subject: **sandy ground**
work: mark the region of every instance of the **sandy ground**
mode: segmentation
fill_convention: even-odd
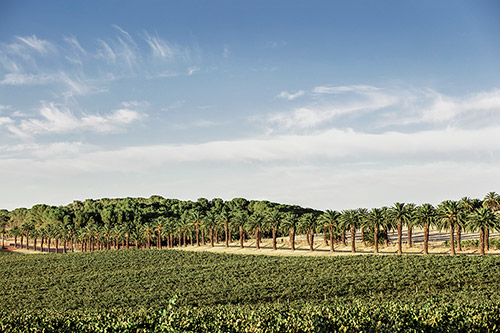
[[[288,237],[282,237],[278,238],[276,251],[272,249],[272,239],[263,239],[261,242],[261,249],[257,250],[255,247],[255,240],[251,239],[245,242],[243,250],[239,246],[239,241],[233,241],[227,249],[222,242],[212,247],[208,244],[204,246],[199,246],[176,247],[177,250],[198,251],[202,251],[218,253],[249,254],[287,256],[316,256],[351,255],[350,237],[346,234],[347,242],[347,247],[340,244],[335,244],[335,252],[330,252],[329,246],[325,246],[322,235],[316,235],[315,240],[314,251],[310,251],[304,235],[296,236],[296,250],[291,252],[288,241]],[[449,246],[444,246],[444,242],[450,239],[449,232],[432,229],[430,232],[429,243],[429,253],[439,255],[447,255],[451,252]],[[407,230],[403,230],[403,252],[407,254],[423,254],[423,230],[417,228],[413,230],[412,238],[413,242],[412,249],[407,246]],[[390,242],[388,248],[380,244],[379,249],[379,255],[397,254],[397,232],[389,232],[389,238]],[[13,239],[5,239],[6,248],[1,250],[15,253],[26,254],[30,253],[39,254],[48,254],[45,252],[16,248],[13,245]],[[359,231],[356,235],[356,255],[373,254],[373,246],[369,246],[365,247],[360,239]],[[478,255],[479,251],[476,247],[463,248],[459,252],[456,246],[456,253],[463,255]],[[462,240],[478,239],[479,235],[476,233],[462,233]],[[491,248],[487,253],[489,255],[500,255],[500,250]],[[499,233],[490,233],[490,239],[499,237]],[[59,249],[61,253],[63,249]]]

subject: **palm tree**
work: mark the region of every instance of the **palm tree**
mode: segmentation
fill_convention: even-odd
[[[195,210],[191,212],[191,216],[192,224],[195,228],[196,238],[196,246],[200,247],[199,231],[200,233],[199,227],[200,227],[203,220],[203,215],[197,210]]]
[[[147,245],[147,249],[150,249],[151,247],[151,237],[154,233],[154,226],[149,223],[145,223],[142,227],[144,232],[144,234],[146,237]]]
[[[341,216],[341,215],[338,211],[332,210],[326,210],[320,217],[320,222],[323,223],[324,227],[328,229],[330,240],[330,252],[334,252],[334,232],[337,228],[339,224],[339,220]]]
[[[248,216],[248,212],[239,210],[234,213],[231,220],[231,225],[235,228],[239,229],[239,233],[240,247],[242,249],[244,248],[245,232],[245,228],[247,224]]]
[[[443,202],[438,206],[438,213],[440,220],[440,224],[441,228],[449,229],[450,233],[450,255],[455,255],[455,249],[454,230],[455,226],[456,226],[459,214],[459,206],[457,201],[447,200]]]
[[[356,230],[360,222],[358,210],[351,209],[349,210],[343,210],[340,219],[341,224],[341,228],[345,230],[348,226],[350,228],[351,238],[351,253],[355,253],[356,251],[355,244],[355,240]]]
[[[429,232],[429,227],[434,223],[436,216],[436,209],[432,204],[426,203],[417,208],[416,214],[420,225],[424,228],[424,254],[428,255]]]
[[[390,214],[393,220],[397,223],[398,241],[398,249],[397,253],[402,255],[402,228],[404,224],[408,223],[409,218],[410,220],[410,215],[406,207],[406,204],[397,202],[394,205],[390,210]]]
[[[261,232],[263,232],[266,227],[266,223],[265,216],[259,212],[254,212],[247,221],[249,230],[253,230],[255,233],[256,245],[256,249],[260,249],[260,246]]]
[[[288,231],[289,235],[289,240],[291,251],[295,251],[295,232],[298,225],[299,219],[298,215],[292,212],[286,212],[283,216],[283,220],[282,227],[286,229]]]
[[[209,231],[209,235],[210,243],[211,247],[214,247],[214,231],[218,226],[217,216],[212,211],[208,211],[203,219],[202,225],[203,227],[208,229]]]
[[[469,215],[467,221],[467,225],[470,229],[475,230],[479,229],[480,235],[480,243],[479,247],[481,256],[485,254],[485,243],[484,230],[487,228],[492,228],[497,224],[498,220],[497,216],[493,213],[489,207],[481,207],[476,209],[473,213]]]
[[[277,250],[277,246],[276,242],[277,236],[277,231],[282,221],[283,217],[282,213],[280,212],[278,208],[274,207],[274,208],[267,209],[265,213],[265,217],[267,224],[271,227],[272,231],[272,242],[273,250]]]
[[[408,218],[406,222],[407,228],[407,242],[408,248],[412,248],[413,247],[412,236],[412,231],[413,227],[416,222],[416,205],[412,203],[410,203],[406,205],[406,209],[408,213]]]
[[[457,221],[457,226],[456,233],[458,249],[460,251],[462,251],[461,242],[461,235],[462,229],[466,227],[467,221],[467,217],[477,208],[481,206],[480,200],[476,199],[472,199],[468,197],[462,197],[459,202],[459,213]]]
[[[162,232],[164,229],[167,222],[167,217],[163,216],[158,216],[155,220],[155,227],[154,227],[157,233],[157,249],[161,249],[162,247]]]
[[[369,227],[370,225],[373,229],[374,245],[374,253],[379,253],[378,242],[378,236],[380,228],[383,224],[384,218],[384,213],[382,209],[380,208],[374,208],[368,212],[365,216],[366,222],[367,220]]]
[[[2,235],[2,249],[5,248],[5,240],[6,228],[9,221],[10,220],[9,213],[7,210],[3,209],[1,210],[0,211],[0,228]]]
[[[314,213],[306,213],[301,216],[301,217],[299,221],[299,224],[302,230],[306,231],[308,239],[310,251],[314,251],[314,235],[318,225],[318,220]]]
[[[229,212],[225,209],[223,209],[217,216],[217,220],[224,225],[225,241],[225,247],[228,248],[229,246],[230,240],[230,236],[229,223],[231,216]]]
[[[483,206],[488,208],[494,213],[495,213],[500,210],[500,196],[495,192],[490,192],[485,195],[485,197],[483,201]],[[486,249],[489,250],[489,227],[486,227],[484,234],[485,242]]]

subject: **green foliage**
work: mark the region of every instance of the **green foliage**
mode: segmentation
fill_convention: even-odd
[[[270,331],[301,332],[379,330],[384,331],[421,330],[450,331],[489,330],[496,331],[500,324],[500,297],[497,292],[500,286],[500,258],[493,256],[482,257],[468,256],[449,257],[437,256],[389,256],[279,257],[231,255],[164,250],[112,250],[61,255],[0,255],[0,293],[2,297],[2,309],[0,313],[0,331],[130,331],[244,331],[261,332]]]

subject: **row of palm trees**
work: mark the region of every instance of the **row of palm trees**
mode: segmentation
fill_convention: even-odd
[[[491,229],[499,229],[500,196],[494,192],[489,192],[483,200],[464,197],[458,201],[446,200],[436,206],[429,204],[420,205],[397,203],[390,207],[368,209],[352,209],[340,211],[328,210],[324,212],[297,206],[282,205],[265,201],[249,201],[240,197],[226,202],[221,199],[209,200],[202,198],[195,202],[166,199],[156,196],[147,199],[137,198],[89,200],[82,202],[76,201],[67,206],[57,207],[37,204],[30,209],[21,208],[13,211],[0,211],[0,225],[4,240],[7,233],[14,238],[14,244],[23,248],[31,245],[32,249],[49,252],[63,252],[79,250],[88,251],[134,247],[139,248],[187,246],[213,245],[221,240],[227,248],[233,240],[239,240],[240,249],[244,247],[246,238],[251,235],[255,240],[255,247],[260,250],[262,237],[272,237],[273,250],[277,250],[277,237],[288,235],[290,250],[295,251],[296,235],[305,235],[310,251],[314,251],[314,238],[317,233],[323,234],[325,244],[334,252],[336,242],[347,246],[346,233],[350,233],[351,252],[356,252],[356,233],[360,231],[363,242],[372,244],[374,253],[379,253],[379,243],[384,242],[388,245],[388,234],[390,230],[397,230],[397,253],[403,254],[402,241],[403,226],[407,228],[407,245],[412,248],[412,229],[420,226],[424,231],[424,254],[429,254],[429,229],[433,227],[448,230],[450,237],[450,255],[456,255],[456,246],[461,252],[461,235],[463,231],[479,232],[479,252],[484,255],[489,245],[489,233]]]

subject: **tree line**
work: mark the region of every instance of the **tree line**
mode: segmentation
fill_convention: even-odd
[[[296,235],[305,235],[310,251],[314,251],[314,236],[321,232],[325,244],[334,252],[336,244],[348,245],[346,234],[350,234],[351,252],[356,253],[356,233],[361,231],[361,242],[372,245],[374,254],[379,252],[379,244],[389,245],[388,231],[397,230],[397,253],[403,254],[402,241],[403,227],[407,227],[407,246],[413,247],[412,232],[414,227],[421,227],[424,231],[424,255],[429,253],[429,231],[431,227],[448,230],[450,237],[450,255],[456,255],[456,246],[461,252],[461,235],[463,231],[479,232],[479,251],[482,256],[489,247],[490,229],[500,230],[500,196],[495,192],[488,192],[483,200],[466,197],[459,200],[445,200],[436,206],[429,204],[396,203],[390,207],[349,209],[340,211],[330,210],[323,211],[292,205],[238,198],[227,201],[217,198],[210,200],[202,197],[196,201],[184,201],[154,196],[148,198],[92,199],[74,202],[65,206],[34,205],[31,209],[19,208],[9,211],[0,209],[0,228],[3,248],[6,235],[12,236],[16,247],[27,248],[48,252],[89,251],[135,247],[140,248],[185,247],[189,244],[197,246],[222,242],[226,248],[232,241],[239,241],[239,247],[244,249],[246,238],[255,239],[255,248],[260,249],[262,237],[272,237],[273,250],[277,250],[277,237],[288,237],[290,250],[295,251]]]

